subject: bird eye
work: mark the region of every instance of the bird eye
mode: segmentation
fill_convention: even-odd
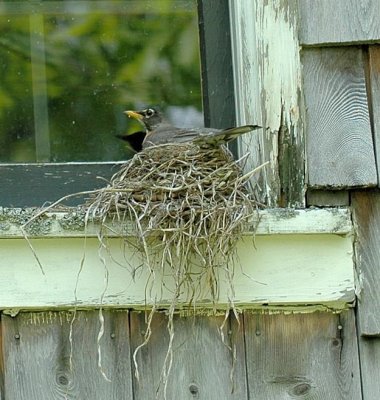
[[[147,109],[145,114],[146,114],[147,117],[150,117],[154,115],[155,114],[155,110],[153,109]]]

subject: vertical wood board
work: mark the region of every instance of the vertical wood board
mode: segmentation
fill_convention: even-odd
[[[250,153],[246,169],[252,169],[259,163],[270,162],[269,166],[261,171],[261,178],[254,180],[260,183],[256,188],[258,197],[272,207],[278,205],[283,197],[283,205],[300,206],[304,205],[304,151],[301,90],[301,67],[299,55],[297,3],[284,0],[278,0],[267,2],[258,2],[254,0],[240,1],[230,0],[232,47],[236,98],[237,123],[260,123],[264,128],[261,136],[252,135],[239,141],[241,154]]]
[[[339,315],[324,313],[305,314],[271,315],[245,314],[245,335],[249,392],[254,394],[254,398],[284,400],[296,398],[334,400],[361,399],[359,363],[356,337],[354,311],[350,310]]]
[[[306,107],[308,173],[309,171],[309,185],[313,187],[328,187],[334,189],[348,187],[373,186],[377,185],[377,175],[368,106],[364,68],[363,56],[360,48],[337,48],[307,49],[303,51],[304,90]]]
[[[4,383],[4,350],[2,345],[0,347],[0,398],[1,400],[5,400]],[[3,342],[2,335],[3,337],[3,327],[1,323],[0,324],[0,343],[2,344]]]
[[[379,0],[299,0],[300,24],[300,44],[307,45],[350,44],[359,42],[366,43],[375,41],[380,42],[380,4]]]
[[[352,202],[354,221],[357,233],[355,243],[356,262],[358,278],[358,311],[359,331],[360,335],[375,336],[380,336],[380,316],[379,312],[380,308],[380,205],[380,193],[359,192],[353,194]]]
[[[378,400],[380,391],[380,366],[379,362],[380,356],[380,338],[376,337],[359,337],[359,343],[360,359],[362,382],[363,400]]]
[[[374,45],[369,47],[369,64],[368,68],[369,72],[369,81],[370,85],[369,89],[370,95],[370,99],[373,128],[374,139],[376,155],[376,161],[378,177],[380,173],[380,108],[380,45]],[[380,4],[379,6],[379,16],[380,14]],[[380,187],[380,181],[379,184]]]
[[[192,399],[217,400],[222,399],[241,400],[248,399],[246,381],[244,345],[242,326],[238,326],[236,320],[228,320],[222,331],[224,335],[226,344],[223,343],[219,330],[223,323],[224,317],[203,316],[189,317],[182,317],[176,316],[174,324],[173,361],[171,372],[168,379],[167,399]],[[164,389],[160,379],[168,347],[169,339],[167,328],[168,317],[161,313],[155,313],[152,324],[152,335],[149,342],[137,354],[137,359],[140,381],[135,383],[135,400],[155,399],[156,392],[160,393],[158,398],[163,398]],[[144,313],[132,312],[131,317],[131,341],[134,350],[144,341],[144,335],[147,329]],[[236,347],[235,362],[233,354],[226,345]]]
[[[104,312],[104,333],[98,343],[98,336],[101,328],[98,311],[77,312],[70,332],[70,326],[73,314],[67,312],[22,313],[13,318],[2,314],[4,366],[6,400],[25,400],[84,399],[101,400],[105,399],[132,400],[132,379],[131,375],[128,320],[128,312]],[[101,351],[101,366],[98,365],[99,359],[98,344]]]

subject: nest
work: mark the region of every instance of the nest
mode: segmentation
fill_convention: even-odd
[[[112,217],[124,222],[125,237],[130,245],[140,253],[142,262],[149,270],[153,279],[169,275],[174,282],[172,307],[175,307],[179,299],[191,304],[203,300],[216,302],[219,296],[218,283],[222,271],[230,284],[229,301],[233,303],[233,289],[232,282],[236,243],[246,228],[246,224],[257,207],[246,187],[246,183],[253,173],[243,175],[238,162],[234,161],[229,151],[225,148],[203,149],[193,144],[168,144],[149,148],[137,154],[113,176],[108,186],[100,191],[90,204],[91,214],[106,219]],[[147,292],[147,298],[152,297]]]
[[[137,355],[139,351],[150,339],[152,318],[156,309],[166,307],[152,290],[159,278],[167,291],[167,280],[171,279],[171,299],[168,311],[168,323],[169,343],[160,379],[165,397],[169,373],[172,367],[174,328],[173,316],[181,304],[198,305],[203,302],[218,303],[220,278],[228,281],[228,293],[222,293],[228,300],[227,310],[235,310],[233,303],[234,296],[233,279],[236,258],[236,244],[251,221],[251,217],[256,211],[257,205],[246,185],[251,177],[261,166],[243,175],[241,166],[246,156],[235,162],[227,148],[203,149],[193,144],[168,144],[148,148],[137,154],[114,175],[106,187],[92,192],[93,196],[85,205],[85,225],[89,219],[100,220],[100,226],[106,228],[110,219],[118,221],[123,230],[122,235],[126,244],[136,251],[141,259],[141,266],[149,272],[148,277],[146,298],[152,307],[147,319],[147,327],[143,343],[136,348],[133,356],[136,377],[139,378]],[[101,229],[98,234],[103,248],[107,248],[106,229]],[[28,224],[44,213],[46,208],[29,220]],[[49,207],[53,207],[60,203],[61,199]],[[35,252],[30,245],[41,267]]]

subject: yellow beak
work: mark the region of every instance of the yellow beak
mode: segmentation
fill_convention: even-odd
[[[140,114],[134,111],[131,111],[129,110],[124,112],[129,118],[133,118],[137,120],[140,120],[140,122],[143,118],[144,117]]]

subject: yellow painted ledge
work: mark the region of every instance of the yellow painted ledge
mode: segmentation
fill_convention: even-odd
[[[0,310],[63,308],[77,306],[81,308],[100,307],[117,307],[140,308],[155,300],[162,304],[169,304],[171,300],[170,279],[164,278],[166,290],[162,290],[160,276],[155,284],[147,291],[147,272],[139,268],[133,279],[130,270],[140,264],[140,260],[131,253],[126,253],[122,238],[115,237],[109,238],[110,253],[103,254],[105,264],[99,256],[99,243],[95,237],[97,226],[88,227],[86,245],[84,249],[84,230],[79,226],[75,229],[58,221],[66,216],[62,213],[49,214],[49,228],[31,241],[43,266],[45,275],[41,271],[27,243],[21,234],[19,224],[4,211],[0,216]],[[258,229],[255,240],[249,231],[238,245],[239,262],[236,266],[234,279],[235,305],[239,308],[292,307],[297,306],[324,307],[336,310],[348,307],[355,300],[352,234],[352,226],[349,210],[343,209],[277,210],[260,211]],[[227,295],[229,286],[225,277],[220,274],[220,294],[217,307],[224,308],[228,303]],[[206,294],[198,300],[198,307],[213,307]],[[81,262],[85,253],[85,259],[81,269]],[[129,262],[131,268],[127,267],[125,260]]]

